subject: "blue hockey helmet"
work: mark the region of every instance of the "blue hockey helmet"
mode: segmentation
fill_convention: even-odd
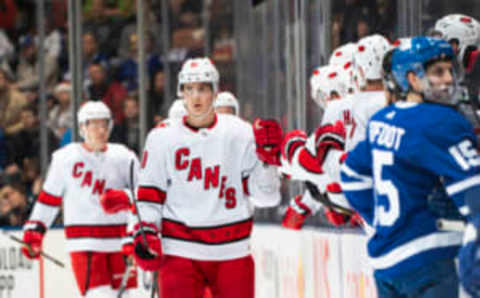
[[[433,37],[417,36],[403,43],[395,49],[392,55],[392,73],[396,83],[402,92],[406,93],[411,91],[410,85],[407,78],[408,73],[412,72],[418,77],[425,80],[425,90],[422,91],[425,100],[438,101],[446,104],[445,100],[451,100],[451,98],[435,98],[436,95],[432,92],[432,88],[431,84],[426,77],[426,66],[431,63],[436,61],[447,60],[454,61],[454,53],[453,49],[449,43],[443,40]],[[452,97],[455,89],[448,91],[448,97]]]

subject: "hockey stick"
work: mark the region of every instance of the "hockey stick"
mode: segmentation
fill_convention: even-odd
[[[127,257],[125,261],[127,266],[124,274],[121,281],[120,288],[119,287],[117,298],[121,298],[126,289],[127,284],[130,274],[130,272],[135,268],[131,259]]]
[[[157,254],[153,251],[152,251],[148,248],[148,244],[146,236],[144,229],[142,225],[142,222],[139,210],[137,205],[136,198],[134,190],[134,159],[132,159],[130,166],[130,189],[134,206],[136,212],[137,219],[139,223],[139,230],[142,237],[143,242],[150,254],[157,256]],[[155,271],[152,277],[152,287],[151,298],[155,297],[155,294],[157,286],[157,275],[158,275],[157,271]]]
[[[313,183],[309,181],[305,181],[305,185],[312,196],[315,200],[323,204],[324,206],[335,209],[337,211],[345,215],[350,216],[354,215],[354,211],[350,209],[346,208],[331,201],[326,195],[322,195],[318,189]]]
[[[47,259],[56,265],[63,268],[65,267],[64,263],[52,256],[42,251],[40,251],[40,255]],[[29,251],[32,251],[32,249],[30,245],[14,235],[7,233],[4,229],[4,234],[8,235],[9,238],[13,241],[23,245],[26,246]]]

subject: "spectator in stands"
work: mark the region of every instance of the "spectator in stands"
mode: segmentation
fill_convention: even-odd
[[[149,98],[148,103],[150,106],[149,111],[155,115],[159,115],[165,118],[167,117],[169,107],[170,103],[168,99],[167,101],[164,96],[165,88],[165,74],[163,70],[158,70],[152,77],[151,87],[149,93]],[[153,115],[150,116],[153,117]]]
[[[50,110],[48,120],[48,125],[52,130],[58,139],[62,139],[63,136],[66,130],[73,127],[73,105],[71,101],[71,87],[69,83],[63,82],[57,85],[54,90],[54,96],[56,100],[57,104]]]
[[[27,103],[26,97],[19,91],[12,87],[6,72],[2,69],[0,69],[0,126],[4,131],[6,135],[11,135],[16,133],[22,129],[23,125],[21,121],[21,110]]]
[[[11,32],[16,29],[18,13],[17,6],[14,0],[0,0],[0,28],[1,28],[8,32]]]
[[[120,143],[124,144],[138,154],[140,147],[140,139],[139,116],[139,107],[137,98],[133,97],[127,97],[124,102],[124,113],[125,117],[122,123],[115,125],[112,132],[111,141]]]
[[[40,127],[37,115],[37,112],[35,108],[31,106],[27,106],[22,109],[21,116],[22,128],[16,135],[12,136],[11,140],[9,143],[9,154],[10,164],[14,163],[19,166],[23,166],[26,158],[38,158],[40,153],[41,148]],[[50,156],[53,151],[58,147],[58,141],[52,131],[48,128],[47,136],[48,138],[48,155]]]
[[[98,45],[97,38],[93,32],[87,32],[83,34],[82,42],[83,52],[83,58],[82,62],[84,66],[84,71],[89,69],[90,65],[95,64],[101,64],[104,69],[108,69],[109,65],[107,56],[99,50]]]
[[[376,28],[376,23],[379,19],[377,5],[376,0],[345,0],[345,7],[343,10],[343,22],[341,26],[341,44],[349,42],[355,42],[361,37],[357,34],[359,33],[358,23],[362,21],[366,23],[370,31],[374,31]],[[365,24],[360,26],[360,32],[363,32],[365,28]]]
[[[19,181],[11,181],[0,188],[0,225],[5,226],[19,226],[23,224],[28,217],[31,207],[32,206],[28,204],[26,192],[24,185]]]
[[[118,71],[118,79],[122,82],[129,92],[134,91],[138,89],[138,37],[136,33],[132,33],[130,36],[130,51],[129,56],[121,65]],[[159,55],[153,52],[153,38],[148,32],[145,36],[145,43],[146,61],[148,74],[150,78],[159,70],[162,68],[162,64]]]
[[[37,56],[37,48],[35,38],[29,34],[20,38],[20,54],[19,63],[16,70],[17,78],[17,83],[14,85],[22,91],[36,89],[38,88],[39,80],[39,68]],[[46,51],[45,60],[45,70],[46,90],[51,92],[57,83],[58,71],[58,64],[55,56],[50,55]]]
[[[14,45],[13,45],[5,31],[6,30],[0,29],[0,63],[1,63],[5,62],[10,63],[13,61],[14,57]]]
[[[86,88],[87,97],[91,100],[102,100],[112,111],[115,124],[121,123],[124,117],[123,112],[123,102],[127,95],[127,91],[121,83],[114,81],[110,82],[106,76],[106,72],[103,66],[99,64],[90,64],[88,71],[90,79],[90,84]]]

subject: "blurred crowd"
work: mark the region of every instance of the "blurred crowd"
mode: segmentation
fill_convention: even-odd
[[[46,124],[48,128],[48,154],[72,141],[73,105],[71,94],[68,40],[68,0],[46,0],[46,35],[43,45],[39,41],[36,19],[36,0],[0,0],[0,225],[19,226],[25,220],[41,187],[40,155],[40,125]],[[136,29],[136,0],[84,0],[83,5],[82,35],[83,91],[81,102],[91,100],[105,102],[112,110],[115,122],[110,141],[123,143],[138,153],[140,136],[139,132],[138,69],[137,47],[139,42]],[[169,61],[171,73],[175,73],[186,58],[203,54],[205,35],[202,19],[203,1],[193,0],[169,0],[168,20],[170,36],[169,49],[166,55],[161,32],[163,20],[161,1],[145,0],[144,4],[145,10],[145,33],[148,109],[148,122],[152,127],[167,116],[168,109],[174,98],[164,98],[165,80],[165,60]],[[226,25],[211,41],[212,58],[219,64],[233,60],[231,25]],[[48,123],[40,123],[38,110],[39,102],[39,49],[43,46],[45,54],[45,73],[48,111]],[[224,7],[228,1],[214,0],[210,7],[211,12],[232,13]],[[231,18],[222,18],[231,23]],[[175,89],[172,85],[172,97]]]

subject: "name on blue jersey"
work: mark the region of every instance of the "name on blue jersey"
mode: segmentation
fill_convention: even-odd
[[[398,150],[401,144],[402,138],[406,131],[402,128],[382,122],[378,121],[370,121],[369,126],[369,140],[371,144],[375,143],[379,146],[384,147],[387,149],[393,149],[396,151]]]

